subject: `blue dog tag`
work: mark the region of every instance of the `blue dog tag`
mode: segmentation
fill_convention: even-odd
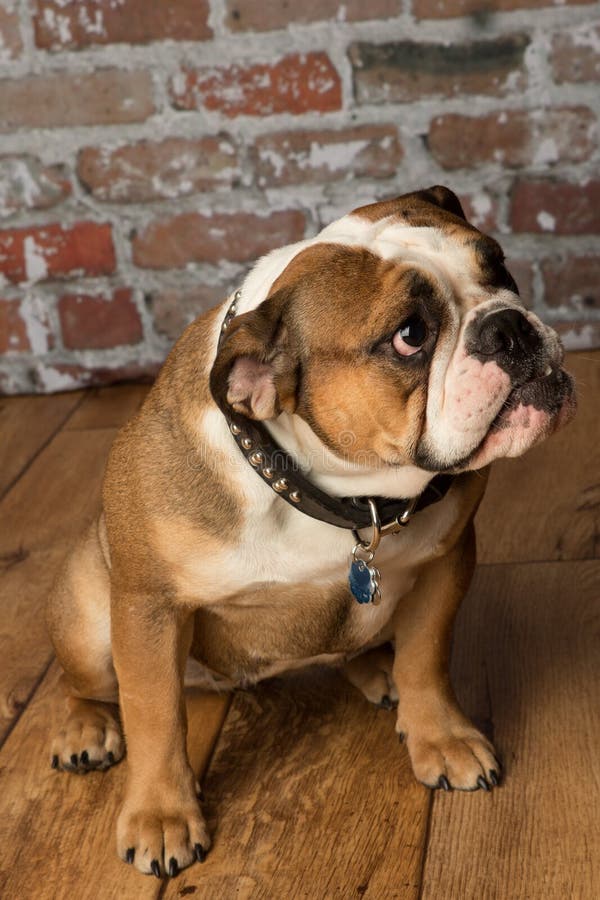
[[[363,604],[374,602],[378,599],[380,595],[378,582],[379,572],[375,567],[370,566],[364,561],[360,559],[354,559],[351,563],[349,574],[349,584],[351,592],[358,603]]]

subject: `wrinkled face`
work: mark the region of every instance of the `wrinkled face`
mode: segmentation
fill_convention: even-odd
[[[324,230],[317,242],[298,253],[273,283],[267,300],[256,310],[236,318],[210,378],[217,400],[259,420],[277,417],[283,410],[300,416],[333,454],[365,467],[412,465],[434,472],[478,469],[498,457],[519,455],[571,418],[575,405],[572,381],[561,367],[562,349],[555,333],[521,305],[515,283],[504,266],[501,248],[466,222],[457,199],[447,189],[437,188],[360,209]]]

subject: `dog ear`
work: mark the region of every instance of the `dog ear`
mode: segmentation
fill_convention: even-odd
[[[257,309],[237,316],[231,322],[219,349],[210,376],[210,388],[216,402],[223,409],[228,407],[252,419],[263,420],[274,418],[283,411],[293,412],[296,406],[297,376],[298,362],[290,346],[289,329],[285,321],[285,312],[289,298],[289,290],[282,289],[264,301]]]
[[[466,221],[466,217],[461,204],[456,194],[447,187],[440,185],[436,185],[427,189],[419,191],[414,194],[408,196],[413,196],[435,205]]]
[[[436,225],[440,218],[439,212],[432,216],[431,205],[467,222],[465,215],[458,197],[449,189],[439,184],[426,189],[402,195],[388,200],[384,200],[355,209],[352,213],[375,221],[393,215],[400,216],[417,226],[424,225]],[[451,217],[445,217],[451,222]]]

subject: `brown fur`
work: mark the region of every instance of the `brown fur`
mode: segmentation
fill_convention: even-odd
[[[416,775],[429,783],[452,771],[458,786],[470,788],[495,765],[486,740],[465,722],[448,687],[447,668],[449,634],[456,608],[469,580],[473,557],[471,521],[486,484],[480,474],[460,477],[444,501],[416,516],[406,540],[415,565],[405,576],[414,589],[388,602],[398,608],[373,637],[365,638],[357,606],[344,582],[278,583],[254,584],[211,605],[210,584],[200,576],[203,558],[215,565],[239,544],[246,504],[243,487],[227,480],[228,458],[211,447],[201,429],[202,416],[217,409],[209,388],[218,325],[226,312],[224,305],[195,321],[178,341],[140,412],[120,433],[111,452],[105,477],[103,519],[82,537],[50,599],[48,617],[52,638],[64,670],[69,705],[67,722],[52,746],[59,765],[81,769],[83,751],[103,766],[119,758],[117,718],[108,705],[118,688],[129,757],[129,779],[118,827],[118,851],[123,858],[134,847],[136,867],[148,873],[155,859],[163,872],[173,856],[180,867],[191,863],[196,843],[206,849],[210,842],[195,795],[185,744],[184,668],[190,651],[206,668],[238,684],[317,659],[348,664],[348,676],[377,702],[377,690],[400,694],[399,729],[407,732]],[[376,453],[383,465],[409,461],[423,424],[427,371],[399,371],[385,353],[373,353],[373,339],[382,341],[410,311],[418,293],[429,289],[435,303],[436,282],[414,285],[406,267],[381,260],[365,250],[323,244],[299,254],[272,287],[268,300],[257,310],[234,319],[212,369],[213,394],[222,405],[230,401],[237,359],[253,359],[258,380],[268,366],[273,392],[273,415],[282,410],[299,414],[331,450],[356,458],[363,452]],[[433,222],[462,240],[478,233],[464,222],[458,202],[438,188],[431,193],[363,208],[356,214],[373,218],[399,213],[415,224]],[[392,673],[377,645],[395,637],[397,660]],[[350,426],[357,437],[351,450],[340,445],[338,435]],[[232,401],[252,415],[253,391]],[[98,634],[97,619],[110,622],[110,633]],[[441,302],[436,327],[445,328]],[[420,691],[429,699],[419,706]]]

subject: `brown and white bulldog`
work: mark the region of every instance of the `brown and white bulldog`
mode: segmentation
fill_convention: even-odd
[[[490,742],[474,728],[457,705],[447,674],[452,621],[470,580],[475,560],[473,518],[485,488],[487,467],[496,457],[519,455],[571,418],[575,404],[572,380],[561,367],[562,351],[557,335],[522,305],[498,244],[467,223],[456,195],[441,186],[356,209],[312,238],[273,252],[258,262],[234,296],[195,321],[176,344],[140,412],[122,429],[111,451],[105,479],[103,514],[79,540],[49,600],[48,621],[67,692],[67,719],[52,743],[52,766],[74,772],[108,768],[125,754],[117,703],[120,707],[129,760],[126,795],[117,826],[118,854],[145,873],[173,875],[196,859],[203,860],[210,843],[186,752],[185,671],[191,657],[214,687],[238,687],[315,661],[339,666],[371,702],[397,707],[396,730],[405,737],[416,777],[430,788],[489,789],[499,783],[500,767]],[[393,657],[382,647],[392,641]]]

